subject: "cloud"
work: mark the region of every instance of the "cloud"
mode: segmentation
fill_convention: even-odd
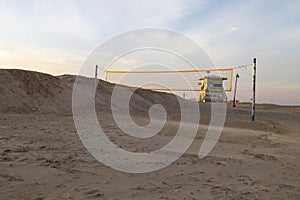
[[[81,51],[62,51],[58,49],[53,49],[43,48],[37,47],[33,45],[24,45],[0,42],[0,58],[1,68],[16,68],[28,70],[33,70],[53,74],[57,75],[64,73],[76,74],[80,66],[87,54]]]
[[[293,95],[299,91],[299,61],[298,57],[300,46],[300,15],[299,11],[300,3],[293,1],[246,1],[199,1],[195,0],[187,1],[180,0],[150,1],[140,1],[136,0],[126,1],[113,0],[109,1],[83,1],[79,0],[69,1],[48,0],[8,1],[2,0],[0,4],[0,66],[19,67],[56,74],[67,73],[76,73],[82,62],[93,49],[104,41],[121,32],[142,27],[164,27],[181,31],[202,45],[213,60],[219,67],[232,66],[251,63],[253,57],[258,57],[258,89],[263,101],[282,99],[282,93],[286,94],[289,100],[285,99],[279,101],[295,102]],[[179,42],[187,53],[192,53],[193,49],[185,46]],[[279,87],[286,84],[294,86],[289,89]],[[273,91],[278,87],[278,92],[267,95],[267,91]]]

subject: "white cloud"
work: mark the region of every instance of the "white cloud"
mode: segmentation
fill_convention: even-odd
[[[51,1],[38,0],[34,1],[0,1],[0,66],[19,67],[56,74],[65,73],[75,73],[78,68],[89,53],[93,49],[102,42],[121,32],[142,27],[163,27],[179,29],[203,46],[216,64],[220,66],[234,66],[251,62],[253,57],[258,57],[258,77],[259,85],[265,85],[259,88],[260,94],[264,96],[262,100],[281,98],[280,92],[276,93],[271,98],[265,90],[272,91],[276,87],[282,92],[288,91],[280,86],[285,84],[293,86],[289,93],[295,93],[299,90],[295,86],[299,85],[299,61],[298,56],[300,47],[299,36],[300,32],[299,25],[299,3],[295,2],[249,1],[235,1],[231,3],[191,0],[137,1],[139,0],[123,1],[114,0],[110,1],[61,1],[55,0]],[[193,52],[193,49],[177,43],[185,48],[186,52]]]

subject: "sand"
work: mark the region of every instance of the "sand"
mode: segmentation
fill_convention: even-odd
[[[300,199],[300,113],[298,107],[286,107],[274,105],[259,105],[257,112],[257,119],[255,123],[249,122],[251,110],[243,104],[239,104],[237,108],[228,107],[225,126],[220,139],[215,147],[206,158],[202,159],[198,157],[199,148],[206,132],[210,117],[210,108],[208,104],[201,104],[201,119],[197,136],[194,142],[185,154],[178,160],[162,170],[143,174],[131,174],[117,171],[98,162],[84,147],[75,128],[71,108],[71,98],[74,76],[67,75],[56,77],[47,74],[18,70],[0,70],[0,199]],[[174,134],[178,127],[180,116],[175,95],[149,91],[137,91],[131,101],[131,113],[135,121],[141,125],[149,124],[148,108],[155,103],[162,103],[168,112],[168,122],[161,133],[144,141],[127,136],[116,127],[109,108],[111,89],[103,88],[103,82],[99,82],[96,107],[100,123],[104,128],[108,137],[116,144],[125,149],[135,152],[146,152],[154,150],[164,145],[173,138]]]

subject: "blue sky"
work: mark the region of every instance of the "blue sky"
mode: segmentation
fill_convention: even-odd
[[[144,27],[156,27],[172,29],[187,35],[201,45],[207,52],[217,66],[232,66],[251,63],[253,56],[258,58],[258,101],[262,102],[282,104],[300,104],[300,60],[299,56],[300,50],[300,1],[294,0],[281,1],[271,0],[267,1],[261,0],[244,1],[230,0],[223,1],[177,0],[140,1],[136,0],[128,1],[115,0],[111,1],[57,0],[25,0],[0,0],[0,68],[21,68],[55,74],[76,74],[85,59],[93,49],[106,40],[121,32]],[[242,83],[240,96],[248,97],[249,93],[246,88],[247,80]],[[241,93],[245,89],[245,94]]]

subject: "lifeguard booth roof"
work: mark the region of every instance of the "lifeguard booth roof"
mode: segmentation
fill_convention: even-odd
[[[213,75],[209,75],[211,76],[206,76],[202,78],[199,78],[199,80],[209,79],[220,80],[228,80],[226,79],[228,78],[219,76]]]

